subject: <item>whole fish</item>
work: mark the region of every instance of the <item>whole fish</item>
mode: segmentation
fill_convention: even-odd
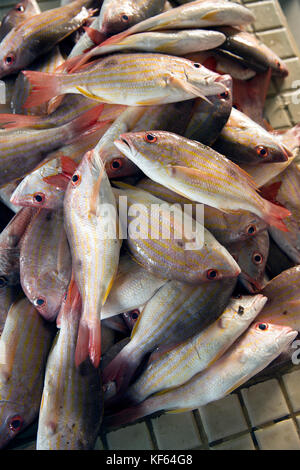
[[[134,259],[152,274],[165,279],[176,279],[180,281],[192,283],[209,282],[227,277],[232,278],[236,277],[240,271],[236,263],[228,252],[211,234],[201,223],[192,219],[191,215],[187,214],[183,215],[181,208],[169,204],[140,189],[133,188],[119,191],[119,197],[126,196],[128,203],[128,228],[127,245]]]
[[[92,129],[104,127],[102,122],[97,123],[98,118],[102,111],[102,106],[100,105],[88,111],[72,121],[56,128],[39,130],[32,130],[28,129],[11,131],[10,132],[0,133],[0,168],[1,172],[0,179],[0,187],[13,180],[23,176],[37,165],[47,153],[56,149],[67,143],[71,143],[78,135],[78,133],[84,134]]]
[[[178,56],[183,56],[190,53],[204,50],[213,49],[221,45],[225,40],[225,35],[217,31],[212,31],[200,29],[195,30],[167,31],[145,32],[132,35],[113,43],[112,45],[103,46],[99,45],[81,56],[77,56],[73,59],[66,62],[65,66],[72,72],[79,70],[82,65],[88,62],[90,58],[118,52],[127,51],[156,52]]]
[[[35,208],[24,208],[16,214],[5,228],[0,235],[0,291],[2,287],[18,285],[19,281],[20,265],[19,261],[20,253],[20,247],[21,241],[30,222],[36,211]]]
[[[228,51],[241,57],[251,66],[255,67],[258,66],[265,70],[270,67],[273,74],[282,76],[284,77],[288,75],[288,70],[284,62],[273,51],[260,41],[251,33],[234,28],[228,27],[221,27],[221,31],[226,35],[226,40],[220,47],[221,50]]]
[[[26,176],[17,187],[11,196],[11,203],[22,206],[30,206],[48,209],[55,209],[62,206],[66,187],[72,175],[86,152],[94,147],[107,129],[105,126],[100,129],[95,129],[91,132],[85,135],[80,135],[73,143],[66,145],[47,155],[46,159],[34,170]],[[114,176],[113,171],[110,176]]]
[[[4,447],[19,433],[34,421],[38,415],[42,395],[44,375],[47,358],[54,334],[53,327],[42,318],[27,298],[22,298],[12,305],[8,313],[3,332],[0,341],[1,358],[0,363],[0,448]]]
[[[75,351],[81,311],[81,301],[79,292],[73,281],[69,287],[67,299],[62,307],[63,311],[60,317],[60,328],[50,352],[47,362],[43,393],[39,416],[37,439],[37,450],[90,450],[94,448],[102,417],[101,382],[99,370],[94,368],[88,361],[82,364],[78,369],[75,365]]]
[[[121,256],[116,276],[110,292],[106,301],[101,311],[101,318],[107,318],[124,312],[133,311],[148,301],[162,285],[168,282],[150,273],[134,261],[132,259],[129,255]]]
[[[132,332],[130,341],[103,371],[103,383],[107,384],[114,381],[118,392],[124,392],[134,373],[147,353],[153,352],[159,345],[177,343],[182,341],[199,331],[220,315],[226,306],[235,285],[235,278],[213,282],[209,284],[202,283],[197,286],[176,281],[170,281],[163,285],[146,304],[138,319]]]
[[[265,304],[268,298],[258,295],[256,296],[242,296],[238,299],[232,298],[224,311],[216,321],[204,330],[181,343],[164,351],[164,349],[155,351],[151,357],[146,369],[130,388],[126,394],[126,399],[139,403],[144,400],[149,396],[160,391],[180,386],[189,380],[195,375],[211,366],[234,342],[249,326],[253,321]]]
[[[250,237],[254,236],[267,228],[267,224],[260,218],[248,211],[240,211],[237,213],[226,213],[212,207],[205,205],[204,210],[204,225],[214,236],[221,244],[225,245],[245,240]],[[170,190],[164,186],[151,180],[148,178],[143,178],[136,186],[149,192],[158,198],[166,201],[171,204],[177,203],[184,207],[184,204],[191,204],[190,200]],[[197,218],[195,203],[192,208],[193,217]]]
[[[53,321],[57,315],[66,292],[71,276],[71,256],[64,228],[63,208],[54,211],[50,211],[45,209],[40,209],[32,219],[27,229],[22,241],[20,256],[20,273],[22,288],[27,297],[39,312],[46,320]]]
[[[71,4],[51,10],[45,11],[26,20],[14,28],[6,35],[1,43],[0,60],[0,78],[1,78],[16,72],[28,66],[38,57],[51,50],[54,46],[80,27],[90,17],[92,13],[85,8],[85,6],[90,6],[92,0],[75,0]]]
[[[279,188],[275,200],[278,202],[289,210],[291,214],[286,220],[286,224],[289,230],[289,231],[283,234],[283,233],[272,227],[270,227],[270,233],[272,237],[278,245],[295,264],[300,264],[300,207],[299,202],[300,180],[300,168],[296,163],[292,163],[288,168],[274,180],[279,183]]]
[[[176,102],[194,98],[220,94],[227,91],[227,87],[230,80],[229,76],[220,76],[200,65],[183,58],[157,53],[124,53],[105,57],[97,61],[85,71],[72,74],[57,73],[49,74],[31,71],[24,71],[23,73],[31,84],[31,92],[24,107],[36,106],[50,100],[54,96],[69,93],[79,93],[92,99],[106,103],[112,103],[132,106],[143,106]]]
[[[269,250],[269,238],[267,230],[264,230],[252,237],[241,242],[237,242],[226,246],[227,249],[236,261],[241,269],[239,279],[246,289],[249,292],[253,294],[260,291],[264,286],[264,279],[265,271]]]
[[[268,301],[258,318],[259,321],[266,321],[280,325],[287,325],[296,330],[300,331],[300,316],[299,305],[300,299],[299,290],[300,266],[296,266],[282,272],[270,281],[267,284],[261,292],[264,295],[268,297]]]
[[[224,397],[241,385],[264,368],[284,350],[297,336],[297,332],[286,326],[282,326],[265,323],[257,323],[245,332],[231,347],[224,355],[208,368],[196,375],[186,383],[178,387],[156,394],[138,405],[124,410],[109,417],[105,421],[105,425],[108,429],[133,422],[143,417],[160,411],[181,412],[192,410]]]
[[[100,321],[101,309],[107,298],[116,275],[119,261],[120,242],[118,237],[117,226],[116,202],[102,161],[98,153],[94,151],[89,151],[84,156],[78,168],[72,177],[65,194],[64,205],[65,226],[71,250],[73,268],[75,280],[81,295],[83,308],[79,328],[75,358],[77,366],[89,356],[94,366],[98,368],[101,353],[100,336]]]
[[[286,162],[292,156],[292,152],[282,144],[280,139],[275,135],[267,131],[243,113],[233,107],[230,116],[228,120],[214,144],[214,147],[217,151],[236,163],[245,163],[249,165],[256,165],[262,163]]]
[[[184,29],[199,28],[222,25],[242,25],[253,22],[255,18],[252,12],[248,9],[238,4],[222,0],[208,1],[197,0],[162,13],[139,23],[123,32],[116,35],[103,42],[103,45],[112,44],[118,40],[130,35],[142,32],[150,31],[176,29]]]
[[[84,52],[95,45],[100,43],[107,37],[120,32],[152,16],[162,12],[165,2],[164,0],[104,0],[100,11],[100,15],[95,19],[89,28],[86,28],[86,32],[74,47],[68,57],[73,57],[83,53]]]
[[[264,199],[256,192],[257,187],[253,180],[235,164],[222,155],[198,142],[171,133],[159,131],[144,132],[122,134],[119,140],[115,141],[117,148],[136,164],[150,178],[176,192],[196,202],[203,203],[224,211],[237,211],[242,209],[250,211],[262,218],[269,224],[277,227],[283,230],[287,230],[282,219],[289,215],[289,210],[275,205]]]
[[[210,104],[206,101],[199,99],[196,100],[192,116],[185,131],[184,136],[190,139],[199,141],[206,145],[211,146],[217,138],[224,127],[230,115],[232,107],[232,93],[228,92],[218,96],[209,98]]]
[[[27,19],[40,13],[41,11],[36,1],[37,0],[21,0],[3,17],[1,21],[0,32],[0,41],[2,41],[5,36],[14,28]]]

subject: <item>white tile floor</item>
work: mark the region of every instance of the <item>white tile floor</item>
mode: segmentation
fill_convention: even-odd
[[[228,450],[283,449],[300,450],[300,366],[288,373],[241,390],[223,399],[195,411],[181,414],[166,415],[106,434],[97,440],[96,449],[123,450],[154,449],[205,449]],[[300,69],[299,54],[296,44],[287,27],[287,23],[280,9],[277,0],[243,0],[238,3],[244,3],[255,12],[257,19],[253,29],[263,41],[283,58],[287,59],[290,75],[285,81],[273,80],[269,93],[266,109],[266,114],[275,130],[290,127],[300,121],[300,106],[292,103],[292,85],[294,80],[300,79]],[[1,0],[0,5],[0,18],[9,5],[14,4],[15,0]],[[32,437],[29,433],[28,443],[15,448],[22,449],[33,449],[35,445]],[[59,1],[40,1],[42,9],[57,6]]]

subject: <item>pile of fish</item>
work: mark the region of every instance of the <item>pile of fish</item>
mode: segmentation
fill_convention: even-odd
[[[0,234],[0,446],[4,447],[38,418],[37,449],[93,449],[99,431],[107,431],[157,413],[191,410],[223,397],[252,378],[288,350],[300,330],[300,167],[296,158],[300,144],[299,126],[277,134],[264,118],[264,103],[272,75],[284,80],[289,71],[282,60],[245,28],[256,19],[250,10],[240,4],[223,0],[172,1],[156,0],[78,0],[62,2],[62,7],[42,12],[35,0],[21,0],[2,20],[0,31],[0,77],[6,84],[7,112],[0,114],[0,201],[15,213]]]

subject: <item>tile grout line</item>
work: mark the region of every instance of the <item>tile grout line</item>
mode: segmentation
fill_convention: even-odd
[[[237,394],[244,417],[248,427],[248,432],[250,432],[250,434],[255,450],[260,450],[260,449],[257,442],[253,429],[249,414],[241,392],[241,390],[238,390]]]
[[[299,439],[300,439],[300,430],[298,422],[290,400],[289,395],[281,375],[278,377],[278,381],[282,392],[286,401],[287,405],[288,408],[290,412],[290,416],[292,419],[295,425]]]
[[[200,413],[198,409],[192,411],[194,417],[200,436],[201,440],[203,443],[204,449],[209,450],[209,442],[205,429],[204,425],[201,419]]]

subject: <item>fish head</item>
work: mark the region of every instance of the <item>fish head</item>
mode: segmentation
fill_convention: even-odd
[[[240,280],[250,293],[255,293],[261,290],[264,285],[263,281],[264,277],[265,269],[269,251],[269,238],[267,230],[266,230],[251,238],[242,242],[237,261],[241,269]]]
[[[4,447],[22,431],[29,423],[26,422],[26,412],[25,407],[21,404],[16,403],[9,401],[4,400],[0,402],[0,448]]]
[[[121,154],[121,153],[117,151],[115,152],[110,152],[108,156],[105,159],[105,167],[107,174],[109,178],[117,178],[135,175],[140,171],[138,167],[130,160],[126,156]]]
[[[230,100],[232,95],[231,96],[232,86],[232,79],[230,75],[220,75],[208,69],[200,63],[187,60],[185,60],[183,64],[185,77],[187,82],[187,89],[190,85],[194,90],[199,88],[200,95],[202,89],[205,96],[216,95],[223,99]]]
[[[156,169],[158,172],[161,167],[176,164],[177,144],[179,145],[181,137],[175,134],[163,131],[154,131],[150,131],[134,132],[121,134],[119,139],[114,142],[117,148],[143,171],[147,174],[147,170],[152,170]]]
[[[125,30],[134,25],[138,21],[137,12],[137,8],[132,1],[128,1],[116,2],[115,0],[113,8],[111,2],[105,2],[101,9],[100,16],[101,32],[103,32],[106,36],[110,36],[121,32]]]
[[[51,184],[46,183],[41,175],[35,171],[30,174],[31,175],[26,176],[11,195],[10,202],[18,206],[28,207],[30,206],[38,208],[51,209],[56,209],[62,205],[64,192],[59,188]]]
[[[207,247],[208,252],[205,261],[205,268],[202,274],[202,282],[210,282],[219,280],[232,279],[237,278],[241,272],[240,268],[235,260],[227,250],[219,243],[214,239],[211,244],[208,238],[206,234],[204,242]],[[199,260],[199,253],[197,256]],[[207,232],[205,229],[205,235]],[[194,253],[196,254],[196,250]]]
[[[10,30],[28,18],[37,14],[41,12],[35,0],[22,0],[14,6],[7,14],[2,20],[0,30],[0,41],[7,35]]]
[[[254,295],[254,296],[238,294],[230,299],[229,303],[222,315],[222,326],[230,325],[233,318],[237,321],[244,323],[252,322],[265,305],[268,299],[264,296],[260,294]]]
[[[248,239],[248,238],[256,236],[259,233],[267,228],[266,222],[255,214],[251,213],[247,211],[240,211],[236,216],[232,217],[232,214],[229,214],[228,219],[228,228],[233,225],[234,229],[232,230],[230,238],[231,242],[235,242]],[[227,218],[225,213],[223,217]],[[230,223],[231,217],[232,219]]]
[[[279,325],[268,322],[258,322],[253,323],[249,329],[251,336],[251,338],[249,346],[257,352],[258,350],[267,356],[273,356],[278,354],[296,338],[299,333],[288,326]]]

